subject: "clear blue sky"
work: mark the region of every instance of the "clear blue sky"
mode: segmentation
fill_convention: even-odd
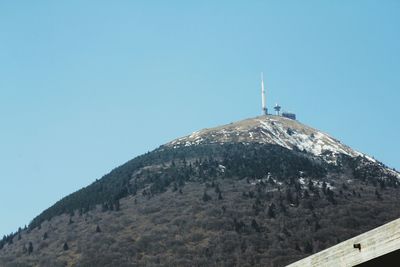
[[[260,72],[264,71],[270,108],[277,101],[287,110],[297,112],[300,121],[329,133],[354,148],[375,157],[390,166],[400,169],[399,151],[400,45],[400,1],[343,1],[91,1],[26,1],[0,1],[0,212],[0,235],[14,231],[62,197],[92,182],[117,166],[172,139],[202,128],[228,123],[260,114]]]

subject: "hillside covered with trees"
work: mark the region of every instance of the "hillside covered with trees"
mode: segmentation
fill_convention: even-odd
[[[173,147],[166,145],[134,159],[115,169],[92,184],[62,199],[33,219],[29,226],[4,237],[0,242],[0,266],[204,266],[283,266],[399,217],[399,184],[398,173],[377,162],[362,156],[350,156],[346,154],[336,154],[334,162],[327,161],[329,150],[322,157],[301,149],[289,149],[275,144],[248,142],[234,142],[210,143]]]

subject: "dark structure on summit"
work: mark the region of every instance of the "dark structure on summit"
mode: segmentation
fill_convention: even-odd
[[[296,120],[296,114],[287,112],[283,112],[282,115],[284,117],[294,120]]]

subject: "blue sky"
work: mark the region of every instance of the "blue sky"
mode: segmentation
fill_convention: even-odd
[[[117,166],[172,139],[202,128],[228,123],[260,114],[260,72],[264,71],[269,107],[278,101],[286,110],[296,112],[300,121],[330,134],[356,149],[373,156],[391,167],[400,168],[399,149],[400,48],[400,1],[394,1],[195,1],[21,1],[0,1],[0,208],[2,215],[0,222],[0,235],[14,231],[62,197],[92,182]]]

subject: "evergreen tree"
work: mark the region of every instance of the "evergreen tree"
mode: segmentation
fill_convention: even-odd
[[[212,199],[211,198],[207,193],[208,192],[204,192],[203,197],[202,198],[204,202],[206,202]]]
[[[325,195],[327,192],[327,183],[324,181],[322,184],[322,190]]]
[[[108,208],[109,206],[109,210],[114,211],[114,206],[112,202],[113,201],[109,201]]]
[[[108,211],[109,207],[108,209],[108,204],[106,203],[102,203],[102,212],[104,212]]]
[[[305,245],[304,252],[308,254],[311,254],[313,251],[313,246],[311,242],[309,241],[307,241]]]
[[[276,214],[275,213],[275,206],[272,202],[268,209],[268,216],[271,218],[275,218]]]
[[[336,204],[336,201],[334,197],[334,192],[328,188],[326,189],[326,193],[328,201],[332,203],[332,204]]]
[[[120,211],[120,203],[119,199],[115,200],[115,204],[114,202],[115,207],[115,211]]]
[[[314,182],[313,184],[312,180],[309,180],[308,186],[309,190],[313,192],[315,188],[314,186]]]
[[[251,223],[252,228],[257,232],[260,232],[260,227],[256,220],[254,218]]]
[[[178,190],[178,186],[177,186],[176,182],[173,183],[173,187],[172,191],[175,192]]]
[[[292,194],[290,189],[289,188],[286,192],[286,199],[289,204],[293,203],[293,199]]]
[[[382,200],[383,199],[380,193],[376,190],[375,189],[375,194],[378,200]]]
[[[215,188],[215,192],[218,194],[222,193],[221,192],[221,191],[218,184],[217,184]],[[213,183],[214,183],[214,182],[213,181]]]
[[[28,247],[28,254],[31,255],[29,254],[33,253],[33,246],[32,242],[29,242]]]
[[[315,223],[315,231],[319,231],[317,230],[321,229],[321,226],[317,220]]]

